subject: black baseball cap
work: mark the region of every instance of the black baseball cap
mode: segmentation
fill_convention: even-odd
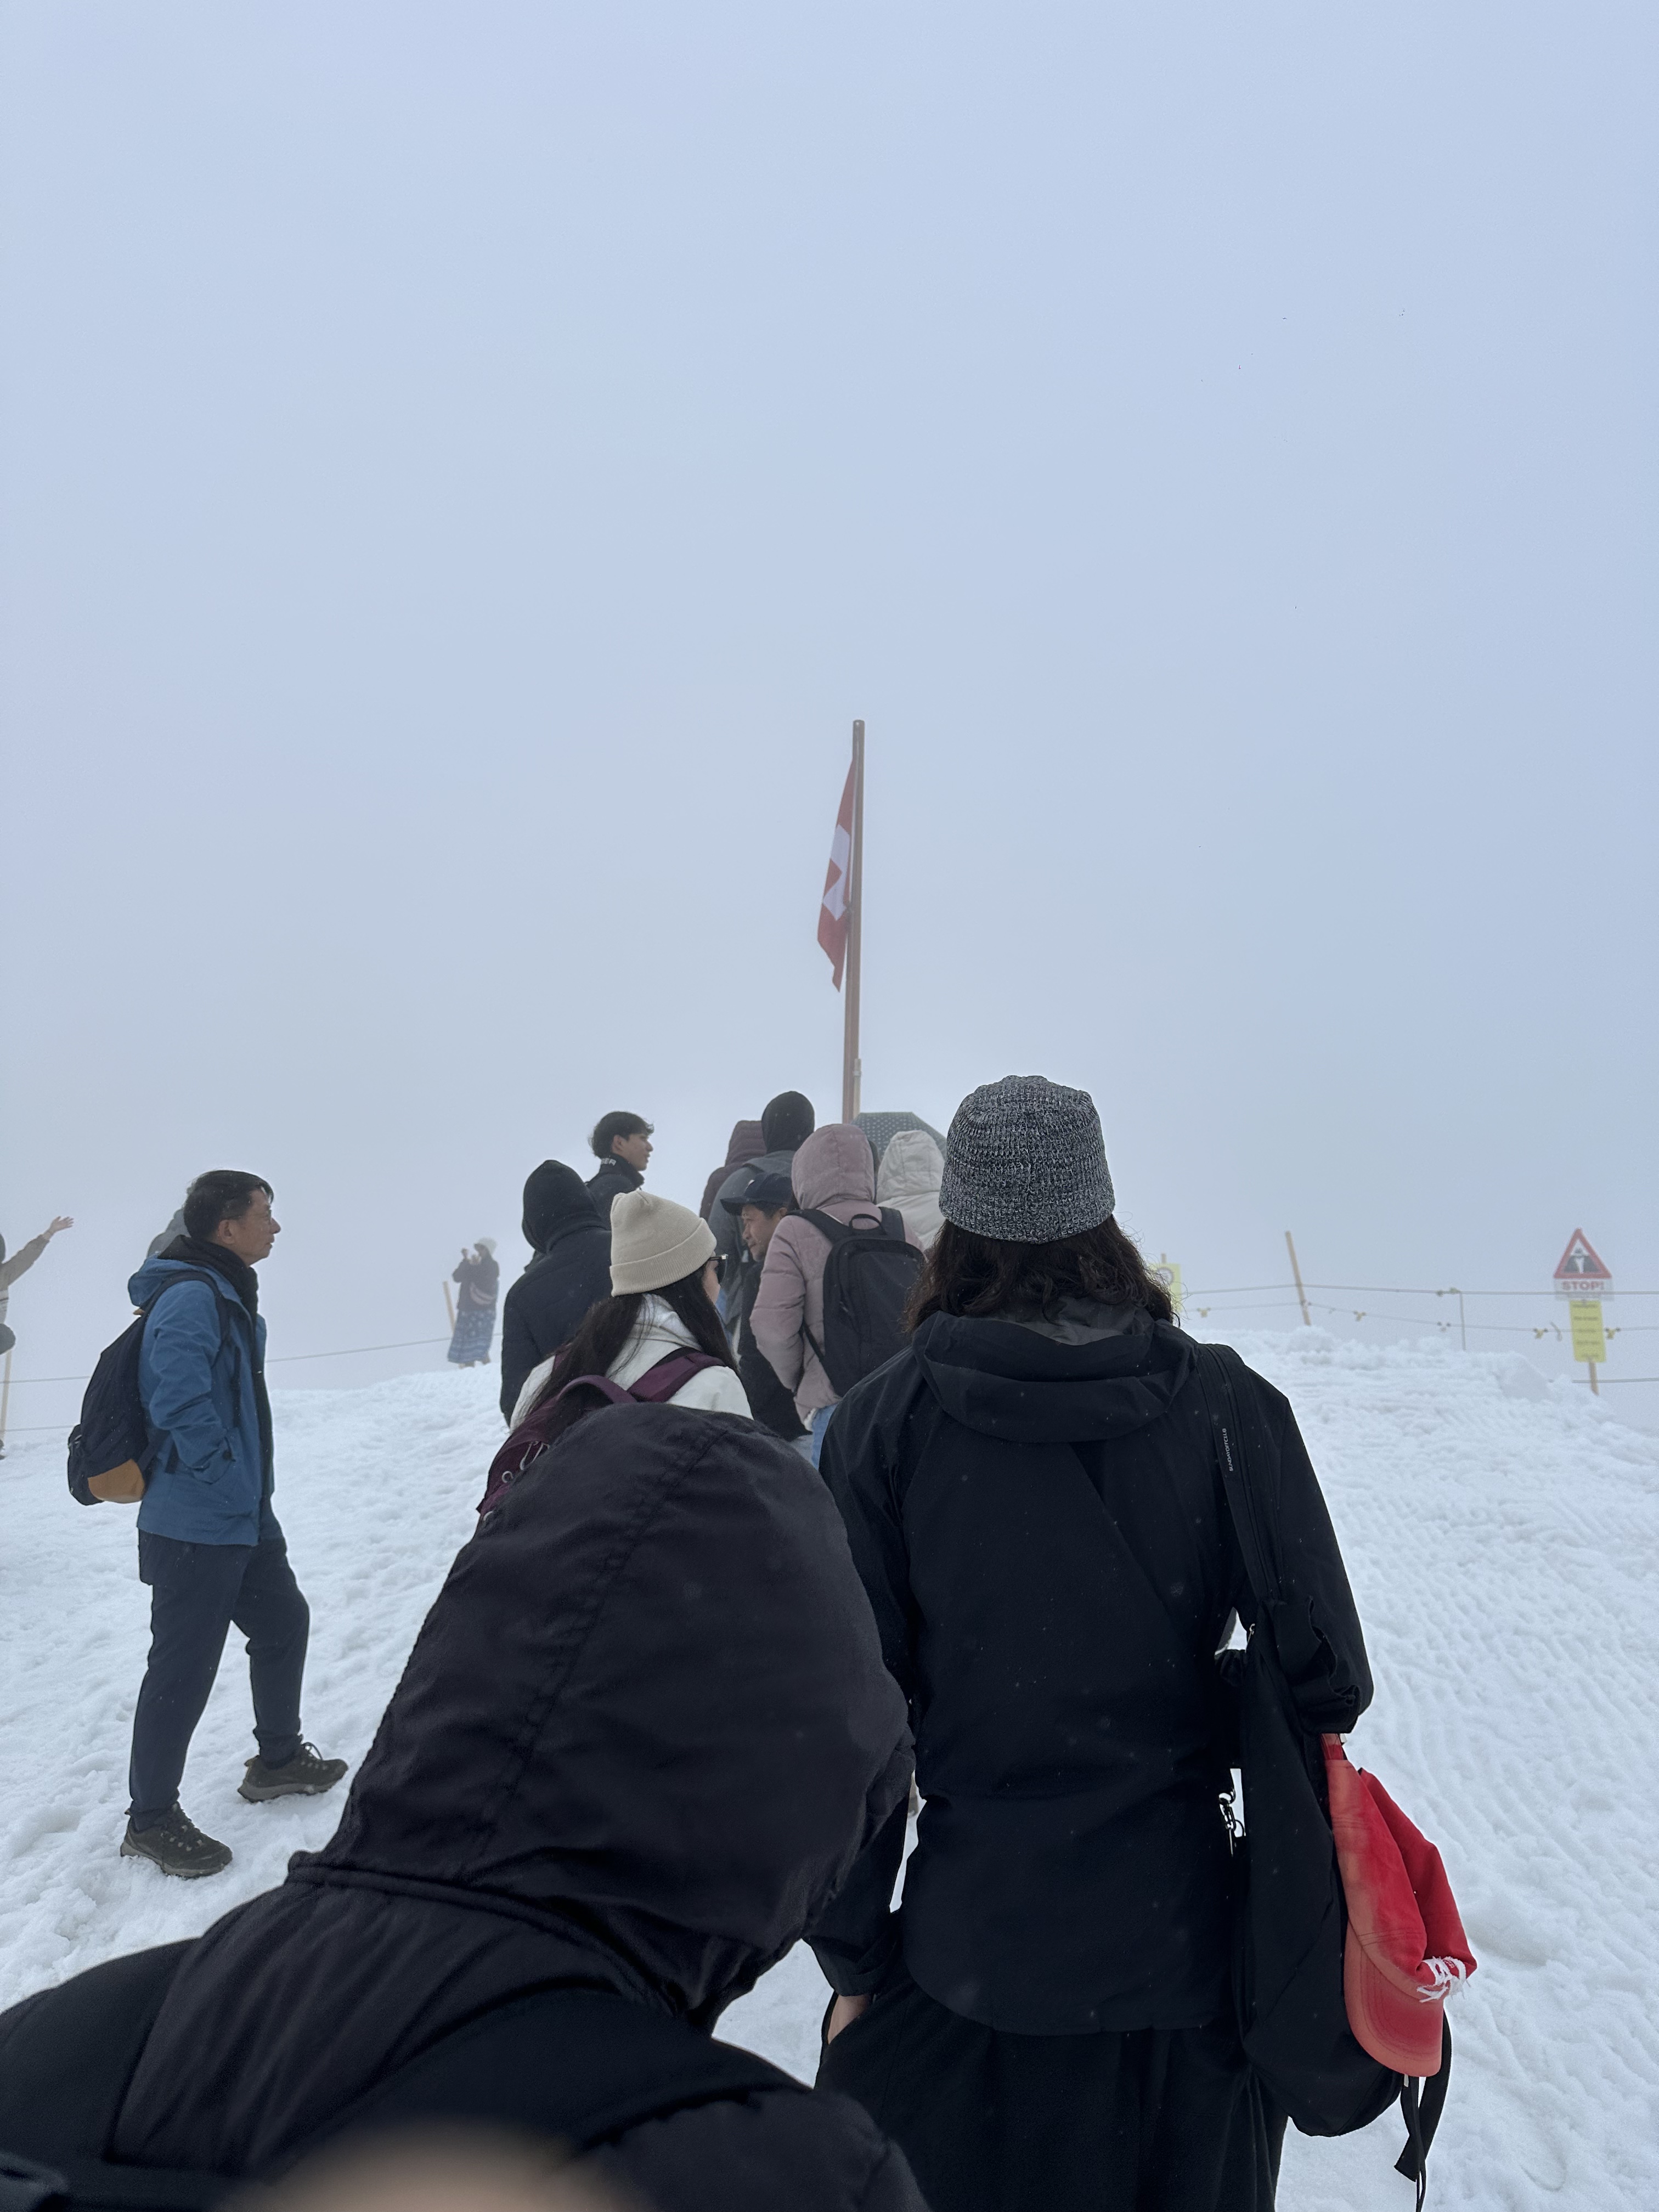
[[[752,1205],[768,1212],[791,1206],[793,1202],[793,1194],[789,1177],[776,1171],[757,1175],[738,1197],[722,1199],[721,1203],[730,1212],[738,1213],[744,1206]]]

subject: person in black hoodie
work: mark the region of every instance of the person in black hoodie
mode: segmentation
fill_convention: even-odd
[[[0,2148],[52,2164],[76,2154],[130,2167],[271,2178],[410,2067],[428,2128],[466,2114],[589,2146],[591,2168],[628,2201],[679,2212],[926,2212],[903,2159],[852,2101],[812,2092],[708,2037],[722,2010],[789,1949],[907,1793],[912,1760],[904,1714],[829,1493],[794,1454],[738,1417],[638,1403],[601,1407],[564,1433],[457,1558],[430,1611],[329,1845],[292,1859],[285,1883],[232,1911],[199,1939],[100,1966],[0,2016]],[[559,2110],[591,2069],[599,2042],[645,2053],[629,2093],[574,2125]],[[729,2076],[725,2094],[698,2083],[713,2063]],[[153,2192],[149,2203],[209,2202]]]
[[[534,1368],[569,1340],[592,1303],[610,1295],[610,1236],[588,1188],[570,1167],[550,1159],[533,1170],[524,1186],[522,1233],[533,1255],[523,1274],[507,1293],[502,1316],[501,1411],[509,1425],[524,1382]]]
[[[1012,1077],[970,1095],[951,1125],[940,1201],[945,1221],[914,1297],[909,1347],[846,1395],[826,1436],[821,1471],[842,1513],[891,1670],[910,1704],[922,1808],[898,1914],[889,1911],[905,1833],[897,1814],[811,1936],[836,1998],[819,2081],[854,2094],[904,2149],[935,2212],[1258,2212],[1273,2203],[1283,2125],[1243,2056],[1230,1993],[1231,1848],[1219,1808],[1236,1756],[1217,1654],[1249,1589],[1220,1480],[1194,1346],[1172,1325],[1170,1301],[1118,1224],[1097,1115],[1086,1093]],[[1286,1571],[1285,1612],[1308,1632],[1286,1674],[1305,1729],[1346,1731],[1371,1696],[1364,1643],[1334,1532],[1288,1403],[1243,1368],[1239,1397]]]
[[[799,1092],[787,1091],[773,1097],[763,1109],[761,1151],[732,1170],[720,1185],[716,1199],[707,1217],[714,1233],[722,1290],[731,1308],[744,1255],[737,1210],[728,1201],[741,1203],[741,1194],[757,1173],[788,1176],[797,1149],[815,1130],[815,1110],[811,1101]]]

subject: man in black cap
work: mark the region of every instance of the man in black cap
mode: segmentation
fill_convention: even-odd
[[[750,1171],[750,1181],[738,1194],[720,1200],[716,1209],[735,1221],[744,1255],[728,1293],[728,1328],[735,1343],[738,1370],[756,1420],[810,1458],[811,1436],[799,1419],[792,1394],[780,1380],[755,1341],[750,1317],[766,1252],[776,1227],[793,1205],[788,1174]]]

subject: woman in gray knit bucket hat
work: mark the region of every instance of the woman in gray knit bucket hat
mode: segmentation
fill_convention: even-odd
[[[874,1838],[811,1941],[836,1992],[818,2083],[856,2097],[903,2149],[934,2212],[1262,2212],[1273,2205],[1285,2122],[1243,2056],[1231,1993],[1231,1856],[1218,1804],[1236,1762],[1213,1657],[1249,1592],[1218,1475],[1196,1352],[1114,1213],[1115,1199],[1097,1114],[1087,1092],[1013,1075],[974,1091],[951,1122],[939,1202],[945,1219],[910,1304],[908,1348],[847,1395],[826,1437],[821,1469],[841,1510],[891,1669],[910,1703],[921,1811],[899,1912],[890,1908],[906,1835],[902,1811]],[[1285,1581],[1285,1616],[1310,1625],[1303,1646],[1279,1653],[1304,1729],[1347,1731],[1371,1697],[1362,1633],[1319,1486],[1285,1399],[1226,1355]]]

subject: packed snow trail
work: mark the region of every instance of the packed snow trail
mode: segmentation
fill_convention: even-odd
[[[1291,1396],[1329,1498],[1365,1626],[1378,1693],[1350,1747],[1442,1847],[1481,1967],[1452,2010],[1457,2054],[1449,2115],[1431,2164],[1433,2205],[1492,2212],[1646,2210],[1659,2202],[1659,1638],[1651,1589],[1659,1559],[1659,1440],[1618,1427],[1582,1390],[1544,1381],[1518,1358],[1462,1354],[1442,1343],[1371,1348],[1304,1331],[1231,1340]],[[147,1594],[137,1582],[131,1510],[75,1507],[64,1486],[62,1444],[42,1438],[0,1462],[0,1644],[8,1692],[0,1723],[0,2005],[118,1952],[198,1932],[239,1900],[282,1880],[289,1854],[328,1838],[345,1795],[249,1807],[234,1794],[252,1746],[245,1659],[235,1632],[185,1773],[185,1809],[237,1853],[226,1875],[185,1884],[119,1857],[130,1723],[147,1644]],[[323,1749],[359,1759],[471,1513],[501,1429],[491,1370],[412,1376],[362,1392],[276,1392],[280,1513],[313,1616],[304,1724]],[[1392,2116],[1360,2137],[1327,2144],[1290,2136],[1279,2201],[1288,2212],[1410,2212],[1409,2186],[1391,2171],[1401,2131]],[[826,1992],[809,1954],[799,1948],[724,2021],[721,2032],[810,2077]]]

